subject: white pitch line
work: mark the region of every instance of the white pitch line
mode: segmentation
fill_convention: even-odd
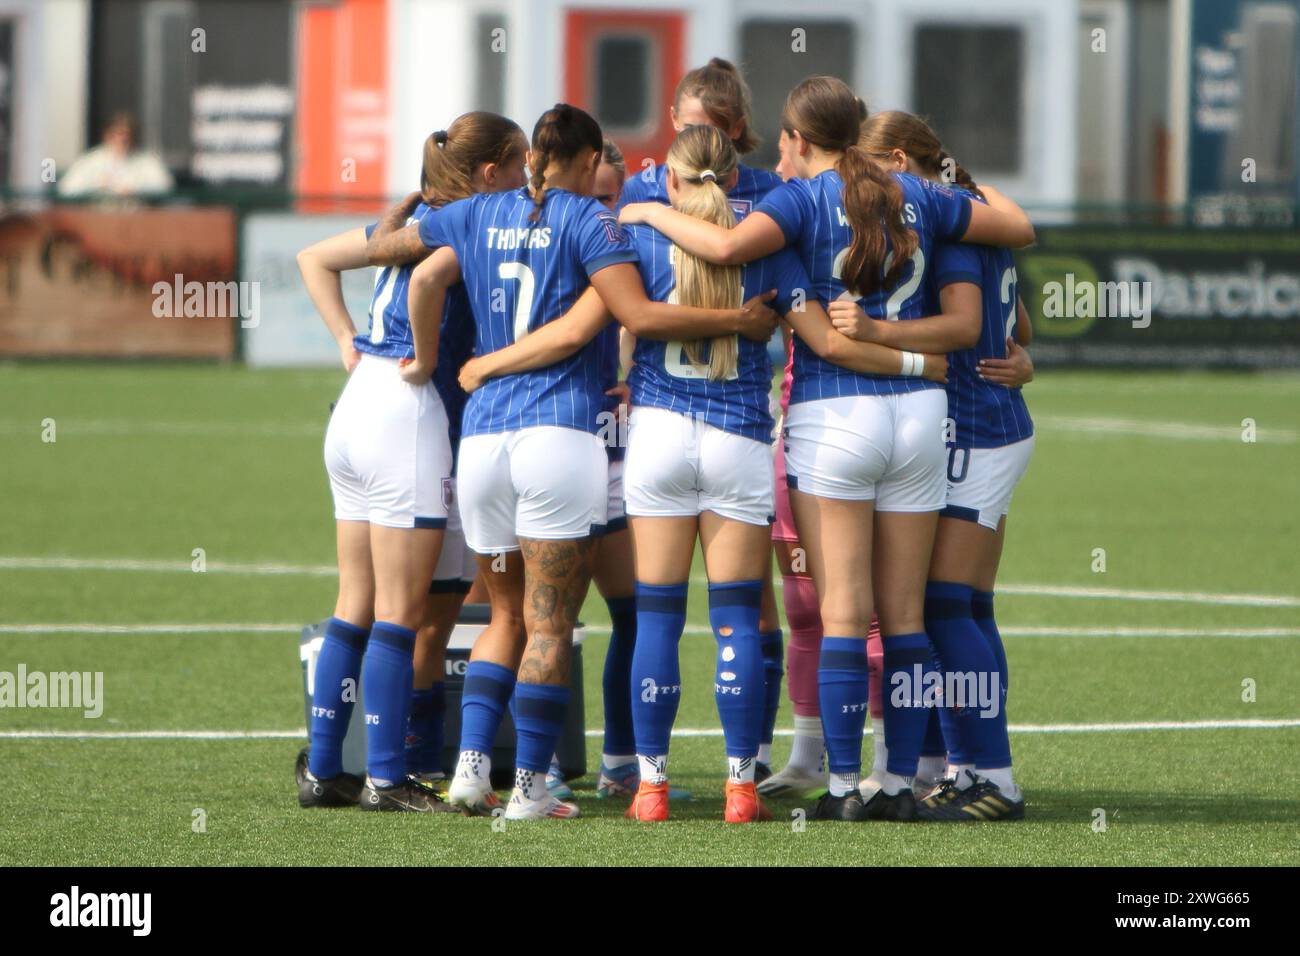
[[[94,635],[133,635],[147,633],[277,633],[284,635],[302,632],[304,623],[147,623],[140,624],[44,623],[0,624],[0,633],[13,633],[17,635],[41,635],[45,633],[90,633]],[[1226,627],[1221,629],[1193,627],[1002,627],[998,628],[1004,637],[1228,637],[1232,639],[1248,639],[1252,637],[1300,637],[1300,627]],[[697,624],[688,624],[683,632],[688,636],[711,635],[713,629]],[[585,627],[595,631],[607,631],[611,624],[605,620],[586,620]]]
[[[1285,729],[1300,728],[1300,719],[1240,719],[1234,720],[1167,721],[1110,723],[1066,724],[1038,724],[1010,725],[1009,730],[1020,733],[1094,733],[1240,729]]]
[[[1300,607],[1300,596],[1247,593],[1128,589],[1040,584],[1010,584],[998,584],[997,593],[1009,595],[1152,602],[1174,602],[1229,606],[1276,607]],[[190,560],[167,560],[18,556],[0,556],[0,570],[112,571],[127,572],[195,573]],[[337,577],[337,568],[332,565],[306,565],[270,562],[228,562],[208,560],[205,573]],[[707,584],[707,578],[696,576],[690,580],[697,585]]]
[[[1263,627],[1259,628],[1224,628],[1219,630],[1200,628],[1112,627],[1083,627],[1079,628],[1044,626],[999,626],[999,631],[1002,636],[1025,637],[1069,637],[1092,638],[1122,637],[1193,638],[1226,638],[1235,639],[1300,637],[1300,628]],[[687,635],[707,635],[713,633],[710,627],[689,624],[683,632]],[[584,622],[588,628],[607,629],[610,625],[605,622]]]
[[[1016,733],[1047,734],[1070,733],[1100,733],[1232,729],[1283,729],[1300,728],[1300,719],[1241,719],[1231,720],[1090,723],[1070,724],[1013,724],[1007,729]],[[719,737],[723,734],[721,728],[673,728],[673,736],[692,737]],[[793,729],[776,729],[775,734],[779,736],[793,736]],[[587,730],[586,736],[603,736],[603,730]],[[868,725],[864,733],[869,737],[871,730]]]
[[[1224,593],[1160,590],[1127,589],[1092,587],[1027,584],[1000,584],[995,588],[998,594],[1090,599],[1108,599],[1151,602],[1171,602],[1233,606],[1272,607],[1300,607],[1300,597],[1288,595],[1274,595],[1228,592]]]
[[[66,557],[40,557],[0,556],[0,569],[18,570],[95,571],[181,573],[230,573],[235,574],[337,577],[337,567],[332,565],[305,565],[268,562],[223,562],[218,560],[206,561],[204,572],[195,572],[191,560],[103,559],[89,559]]]
[[[80,634],[103,635],[160,634],[253,633],[298,634],[305,624],[281,623],[152,623],[130,624],[82,623],[31,623],[25,624],[0,625],[0,634]]]
[[[98,623],[36,623],[0,625],[0,634],[75,634],[98,635],[173,634],[298,634],[305,624],[289,622],[277,623],[215,622],[211,623],[150,623],[128,624]],[[1003,636],[1020,637],[1070,637],[1093,638],[1121,637],[1194,638],[1223,638],[1236,639],[1300,637],[1300,628],[1273,627],[1216,629],[1210,628],[1106,627],[1003,626],[999,629]],[[684,634],[693,636],[713,634],[710,627],[699,625],[686,625]],[[610,627],[609,621],[584,621],[588,630],[603,631]]]
[[[151,740],[233,740],[256,739],[289,739],[306,738],[306,728],[297,730],[215,731],[160,730],[122,731],[0,731],[0,739],[81,739],[94,740],[98,739]]]
[[[82,420],[60,416],[56,422],[61,436],[126,436],[150,434],[178,437],[213,436],[225,436],[242,438],[265,437],[318,437],[323,439],[327,424],[324,415],[319,423],[264,423],[109,420]],[[39,420],[2,420],[0,424],[0,434],[40,436],[42,427]]]
[[[1232,720],[1169,721],[1060,724],[1014,724],[1009,727],[1010,732],[1030,734],[1103,733],[1245,729],[1256,730],[1300,728],[1300,719],[1238,719]],[[294,730],[215,731],[191,730],[97,731],[26,730],[0,731],[0,739],[141,740],[223,740],[298,739],[307,737],[306,728]],[[714,738],[723,736],[721,728],[675,728],[672,735],[684,738]],[[603,736],[603,729],[594,728],[584,731],[586,737]],[[775,731],[776,736],[788,737],[794,735],[794,730],[782,728]],[[871,735],[869,726],[865,735]]]
[[[175,436],[225,436],[235,438],[266,437],[323,437],[326,420],[294,423],[260,423],[205,421],[143,421],[131,419],[104,420],[67,418],[59,421],[59,429],[70,435],[104,435],[113,436],[147,434]],[[1219,441],[1241,441],[1242,429],[1238,424],[1215,424],[1152,420],[1105,416],[1081,416],[1034,414],[1035,423],[1041,428],[1106,436],[1120,435],[1183,440]],[[1300,432],[1290,428],[1265,425],[1257,428],[1256,439],[1261,442],[1293,444],[1300,440]],[[41,426],[38,420],[0,419],[0,434],[39,435]]]
[[[1180,440],[1221,441],[1226,440],[1241,443],[1243,431],[1239,424],[1218,425],[1108,417],[1089,417],[1042,415],[1036,413],[1033,417],[1036,427],[1045,427],[1047,431],[1058,430],[1107,436],[1120,435]],[[1257,427],[1255,437],[1261,443],[1295,444],[1300,438],[1300,433],[1292,429],[1275,427]]]
[[[1210,628],[1105,627],[1080,628],[1019,626],[1007,627],[1000,626],[999,631],[1004,636],[1081,637],[1151,637],[1174,638],[1263,638],[1300,637],[1300,628],[1263,627],[1259,628],[1225,628],[1217,630]]]

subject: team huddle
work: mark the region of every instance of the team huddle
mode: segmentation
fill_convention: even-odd
[[[715,695],[727,753],[724,820],[738,824],[773,819],[763,799],[823,790],[814,817],[829,820],[1014,820],[1024,816],[1024,797],[1014,782],[1006,715],[1007,665],[992,606],[1009,502],[1033,452],[1033,428],[1019,387],[1032,378],[1029,319],[1018,299],[1011,251],[1034,241],[1032,223],[1012,200],[971,180],[921,118],[901,112],[872,113],[842,80],[813,75],[787,94],[776,171],[746,167],[739,158],[756,147],[748,88],[733,65],[717,58],[680,80],[670,115],[677,133],[662,164],[627,177],[622,155],[586,111],[561,103],[540,116],[529,139],[509,118],[469,112],[425,141],[421,188],[372,225],[324,240],[298,255],[303,278],[350,375],[330,421],[324,447],[338,530],[339,594],[315,667],[309,745],[295,768],[301,805],[491,815],[503,806],[491,783],[493,743],[507,709],[516,727],[515,785],[503,812],[511,821],[580,816],[555,755],[568,704],[574,624],[593,580],[610,610],[611,635],[602,678],[604,735],[596,797],[629,799],[628,818],[662,822],[685,791],[670,786],[669,748],[681,693],[678,646],[685,629],[690,572],[698,541],[707,574],[709,622],[717,643]],[[466,596],[492,608],[465,670],[458,763],[443,775],[444,651]],[[340,273],[377,266],[368,333],[357,334],[342,298]],[[365,684],[366,779],[343,772],[342,748],[359,682]],[[796,730],[789,763],[773,773],[770,750],[785,678]],[[767,344],[779,328],[787,359],[778,408]],[[790,641],[781,630],[772,572],[775,551]],[[867,719],[875,749],[872,771],[861,773]]]

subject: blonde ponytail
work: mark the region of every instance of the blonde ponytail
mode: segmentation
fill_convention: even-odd
[[[675,207],[682,213],[726,228],[735,227],[735,216],[725,192],[719,184],[735,170],[738,162],[736,149],[724,133],[712,126],[696,125],[683,130],[675,139],[667,155],[667,164],[682,181],[700,186]],[[732,309],[741,306],[743,295],[741,266],[719,266],[691,254],[678,245],[673,246],[673,258],[677,303],[699,308]],[[735,334],[683,342],[683,352],[692,365],[703,365],[704,344],[709,346],[708,379],[718,381],[733,377],[737,372],[738,340]]]

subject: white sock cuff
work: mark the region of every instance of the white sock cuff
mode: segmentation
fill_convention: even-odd
[[[796,736],[803,736],[821,739],[824,735],[820,717],[814,717],[794,715],[794,728]]]

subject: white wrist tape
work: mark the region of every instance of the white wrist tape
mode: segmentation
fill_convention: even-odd
[[[900,374],[903,376],[916,377],[922,376],[924,372],[924,355],[919,353],[903,351]]]

